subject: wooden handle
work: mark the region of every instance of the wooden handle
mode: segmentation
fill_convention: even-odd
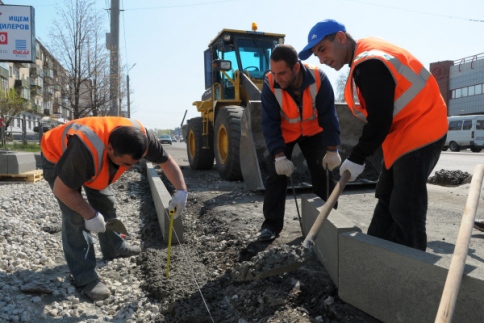
[[[307,236],[303,242],[302,245],[306,247],[309,246],[309,243],[313,243],[316,237],[319,232],[322,225],[336,203],[351,176],[350,171],[345,171],[336,185],[331,194],[323,206],[319,214],[311,228]]]
[[[467,200],[458,235],[452,260],[449,269],[442,296],[435,321],[436,323],[451,322],[456,303],[465,265],[465,261],[468,253],[468,249],[471,236],[480,196],[480,192],[484,175],[484,164],[477,164],[474,170]]]

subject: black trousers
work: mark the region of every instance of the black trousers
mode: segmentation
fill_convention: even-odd
[[[378,200],[368,231],[370,235],[417,249],[425,251],[427,246],[426,223],[426,217],[428,206],[427,180],[439,159],[446,136],[433,143],[406,154],[398,159],[388,171],[383,166],[376,189],[375,196]]]
[[[278,233],[282,231],[284,223],[285,204],[288,181],[288,177],[284,175],[278,175],[275,170],[275,162],[273,156],[268,156],[267,162],[269,170],[269,174],[266,180],[263,212],[265,220],[262,225],[262,229],[268,228]],[[309,137],[301,137],[296,141],[286,144],[285,156],[290,160],[295,145],[298,144],[301,151],[305,159],[310,173],[313,192],[325,201],[326,199],[326,172],[322,165],[322,160],[326,152],[326,146],[323,145],[322,137],[322,133]],[[332,172],[329,172],[330,176],[329,183],[330,194],[335,185]]]

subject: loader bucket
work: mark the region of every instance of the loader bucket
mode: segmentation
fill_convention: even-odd
[[[250,101],[242,114],[240,145],[240,161],[243,178],[247,189],[261,191],[265,189],[265,182],[268,172],[268,163],[269,153],[266,147],[265,140],[262,132],[261,111],[262,107],[260,101]],[[345,104],[336,104],[336,108],[340,124],[341,135],[341,145],[338,147],[342,162],[348,157],[354,147],[357,143],[363,128],[364,122],[354,116]],[[347,185],[375,184],[381,171],[382,159],[382,152],[379,148],[374,154],[365,160],[365,171],[358,177],[356,181],[350,182]],[[293,175],[294,184],[297,189],[308,188],[312,187],[309,172],[305,159],[300,150],[298,145],[296,145],[293,152],[292,158],[295,168]],[[333,172],[335,180],[340,180],[339,169],[338,167]]]
[[[240,148],[240,159],[241,169],[245,185],[250,190],[265,190],[265,180],[268,174],[268,158],[272,158],[267,150],[264,137],[262,132],[261,111],[262,107],[260,101],[250,101],[242,114]],[[304,188],[311,187],[309,173],[306,162],[297,144],[294,149],[292,157],[295,167],[293,175],[295,188]]]

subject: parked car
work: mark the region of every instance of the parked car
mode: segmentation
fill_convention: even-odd
[[[172,140],[170,136],[171,135],[162,135],[159,137],[159,141],[163,144],[168,144],[172,145]]]

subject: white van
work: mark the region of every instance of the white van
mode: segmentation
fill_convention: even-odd
[[[484,115],[469,115],[465,116],[454,116],[448,117],[449,126],[446,141],[443,150],[447,150],[449,147],[451,151],[459,152],[462,149],[470,148],[471,152],[480,152],[484,147]]]

